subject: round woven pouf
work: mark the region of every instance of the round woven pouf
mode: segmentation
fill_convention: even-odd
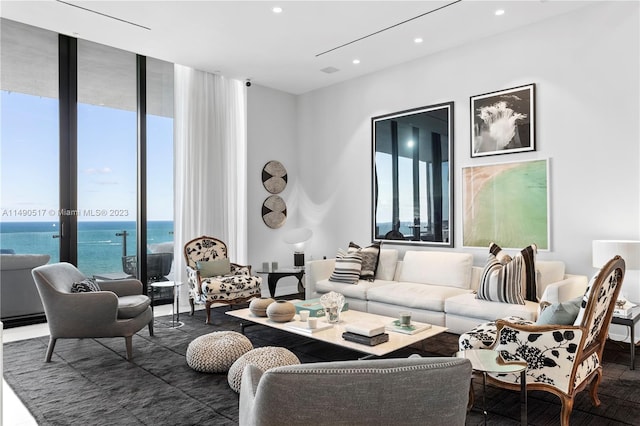
[[[189,345],[186,352],[186,360],[188,365],[193,369],[200,372],[215,373],[227,372],[234,362],[244,354],[253,349],[253,346],[249,339],[240,333],[232,331],[220,331],[207,334],[196,338]]]
[[[242,375],[245,368],[249,364],[254,365],[261,369],[263,372],[271,368],[282,366],[300,364],[298,357],[286,348],[278,347],[261,347],[252,350],[246,353],[236,360],[230,368],[228,374],[228,382],[231,388],[236,392],[240,393]]]

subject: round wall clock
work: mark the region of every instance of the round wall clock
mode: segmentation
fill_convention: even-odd
[[[287,210],[285,201],[279,196],[273,195],[264,200],[262,208],[262,217],[265,224],[269,227],[274,229],[282,226],[286,220]]]
[[[284,166],[278,161],[272,160],[265,165],[262,171],[262,181],[264,186],[267,191],[273,194],[277,194],[283,191],[287,184],[287,172]]]

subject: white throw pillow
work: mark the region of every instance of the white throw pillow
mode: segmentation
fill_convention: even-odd
[[[400,274],[399,281],[446,286],[466,289],[470,288],[472,268],[473,264],[473,255],[469,253],[437,252],[438,251],[407,251],[404,257],[402,270]]]
[[[376,271],[376,279],[391,281],[394,279],[398,258],[398,250],[394,249],[386,249],[382,248],[380,251],[377,270]]]

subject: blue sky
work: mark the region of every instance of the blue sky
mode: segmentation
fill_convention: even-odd
[[[1,100],[0,221],[56,221],[58,216],[51,214],[59,209],[58,190],[59,158],[58,100],[2,91]],[[78,200],[79,220],[136,221],[136,121],[135,112],[84,104],[78,104]],[[173,170],[172,119],[163,117],[147,116],[148,132],[148,207],[148,220],[173,220],[173,189],[172,176]]]

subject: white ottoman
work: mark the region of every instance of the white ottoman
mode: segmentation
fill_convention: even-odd
[[[300,364],[298,357],[286,348],[278,347],[261,347],[249,351],[237,359],[229,369],[228,378],[228,383],[233,390],[238,393],[240,392],[241,382],[243,372],[246,366],[250,364],[260,368],[263,372],[271,368],[282,366]]]
[[[211,333],[198,337],[191,342],[187,348],[186,357],[187,364],[193,369],[200,372],[215,373],[227,372],[234,362],[244,354],[253,349],[253,345],[247,337],[237,332],[231,331],[220,331]]]

